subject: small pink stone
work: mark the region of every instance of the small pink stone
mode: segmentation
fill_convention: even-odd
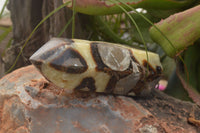
[[[166,89],[166,86],[162,85],[160,85],[159,84],[158,89],[162,91]]]
[[[161,91],[164,91],[166,89],[168,82],[167,80],[161,79],[157,85],[156,86],[157,89]]]

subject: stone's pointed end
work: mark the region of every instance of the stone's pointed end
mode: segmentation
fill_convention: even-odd
[[[29,59],[32,64],[38,69],[41,70],[42,62],[42,61],[37,60],[33,58],[31,58]]]
[[[48,51],[50,51],[50,50],[55,48],[56,44],[55,42],[57,42],[60,40],[57,38],[53,38],[53,39],[45,44],[38,50],[29,58],[30,61],[36,68],[41,69],[41,66],[45,59],[48,58],[47,56]]]
[[[65,49],[65,45],[68,45],[72,43],[73,41],[73,40],[61,38],[52,38],[51,40],[46,43],[38,50],[29,58],[30,61],[36,68],[41,69],[42,64],[46,63],[50,63],[52,59],[53,59],[59,56]]]
[[[43,61],[39,60],[40,59],[35,56],[33,54],[29,59],[30,62],[39,70],[41,70],[42,62]]]
[[[43,61],[44,60],[40,59],[40,55],[38,55],[38,51],[36,51],[29,59],[29,60],[37,69],[41,70],[41,68]]]

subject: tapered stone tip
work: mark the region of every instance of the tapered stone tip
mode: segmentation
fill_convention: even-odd
[[[59,57],[59,55],[63,53],[63,52],[66,48],[65,45],[70,45],[73,41],[69,39],[57,38],[53,38],[45,44],[30,57],[29,59],[33,65],[37,67],[39,69],[41,69],[41,65],[43,64],[47,64],[50,63],[50,61],[54,59]],[[55,65],[63,65],[58,63],[63,63],[60,61],[62,60],[56,61],[58,62],[53,62],[51,63],[55,63]]]

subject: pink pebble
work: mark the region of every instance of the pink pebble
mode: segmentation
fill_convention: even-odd
[[[162,85],[160,85],[159,84],[158,89],[162,91],[166,89],[166,86]]]

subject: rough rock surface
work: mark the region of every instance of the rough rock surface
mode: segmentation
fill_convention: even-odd
[[[200,109],[194,104],[173,99],[174,98],[165,98],[165,95],[156,91],[147,98],[137,97],[130,97],[106,95],[101,94],[70,92],[56,87],[43,78],[39,72],[32,66],[28,66],[17,70],[7,75],[0,80],[0,133],[136,133],[160,133],[165,132],[169,133],[173,132],[180,133],[196,133],[200,131],[194,125],[188,124],[187,119],[192,111],[194,112],[194,116],[199,116]],[[175,113],[176,111],[180,112]]]

